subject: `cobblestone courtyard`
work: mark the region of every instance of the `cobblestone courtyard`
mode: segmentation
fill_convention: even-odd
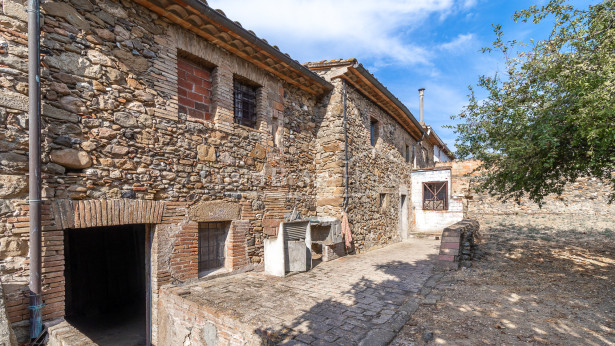
[[[404,324],[416,308],[415,298],[432,275],[434,262],[440,242],[432,239],[413,239],[408,242],[401,243],[355,256],[350,256],[330,262],[321,263],[309,272],[296,274],[283,278],[269,276],[263,273],[252,272],[200,282],[172,289],[174,293],[217,316],[231,318],[240,325],[276,343],[289,344],[365,344],[370,345],[387,343]]]

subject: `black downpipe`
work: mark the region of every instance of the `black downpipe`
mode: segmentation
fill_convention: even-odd
[[[30,271],[29,292],[31,316],[30,325],[30,337],[33,341],[38,338],[42,331],[42,312],[41,265],[41,171],[40,162],[41,150],[40,141],[41,122],[40,118],[41,110],[40,87],[40,25],[39,0],[29,0],[27,9],[28,15],[28,53],[29,117],[29,221],[30,225],[29,242],[29,263]]]
[[[343,208],[345,212],[347,211],[349,196],[348,189],[349,191],[349,178],[348,155],[348,143],[347,120],[347,100],[346,81],[342,79],[343,85],[343,111],[344,133],[344,140],[345,150],[344,148],[345,156],[345,191],[344,204]]]

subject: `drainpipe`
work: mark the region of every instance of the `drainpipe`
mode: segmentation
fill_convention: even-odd
[[[28,59],[29,111],[29,222],[30,226],[29,241],[29,261],[30,273],[29,292],[31,316],[30,325],[30,339],[37,339],[42,331],[42,308],[41,269],[41,175],[40,158],[41,154],[40,139],[40,130],[41,126],[40,116],[41,110],[40,87],[40,25],[39,0],[29,0],[27,9],[28,15]]]
[[[344,211],[347,211],[349,195],[348,192],[349,185],[348,180],[349,182],[349,177],[348,170],[349,172],[348,161],[348,143],[347,120],[347,102],[346,81],[342,79],[343,85],[343,112],[344,134],[344,140],[345,150],[344,148],[345,156],[345,190],[344,205],[343,207]]]

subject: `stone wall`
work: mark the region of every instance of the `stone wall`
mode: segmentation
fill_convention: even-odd
[[[400,232],[400,196],[405,194],[410,201],[410,177],[412,169],[412,159],[409,164],[403,157],[406,143],[411,147],[418,144],[400,124],[366,97],[348,84],[347,89],[347,106],[349,158],[349,200],[347,209],[355,248],[360,251],[398,241],[407,235]],[[343,83],[341,79],[333,79],[334,89],[327,101],[327,105],[318,139],[316,158],[317,173],[316,186],[318,195],[317,208],[318,215],[340,217],[344,199],[344,164]],[[370,142],[370,123],[373,119],[378,122],[378,139],[374,148]],[[422,168],[428,164],[418,154],[418,163]],[[409,225],[413,224],[412,211],[408,208]],[[331,73],[322,72],[323,76],[328,77]]]
[[[475,250],[480,236],[479,232],[480,226],[478,221],[469,219],[465,219],[445,228],[442,232],[442,236],[438,260],[438,266],[442,269],[458,269],[460,265],[471,266],[471,261],[474,257]]]
[[[260,345],[264,342],[262,337],[254,333],[250,327],[230,318],[222,316],[209,307],[198,302],[185,299],[181,296],[191,292],[181,287],[173,288],[161,289],[159,331],[158,345],[216,345],[220,344],[229,345]]]
[[[321,125],[316,98],[304,92],[131,1],[94,1],[46,1],[42,6],[42,118],[43,210],[43,271],[45,319],[64,316],[64,264],[63,223],[55,215],[51,201],[99,201],[114,200],[159,201],[164,203],[164,216],[154,227],[153,298],[157,298],[156,289],[164,284],[195,278],[194,244],[198,240],[196,222],[189,214],[190,207],[202,201],[223,201],[235,204],[240,211],[239,219],[248,221],[241,231],[249,258],[232,258],[234,265],[262,262],[264,237],[273,232],[286,213],[296,210],[303,216],[316,216],[313,143]],[[19,0],[3,0],[0,18],[0,86],[0,248],[1,280],[11,284],[7,291],[13,305],[7,307],[10,321],[26,321],[28,313],[22,294],[28,279],[27,255],[28,225],[27,184],[27,42],[24,3]],[[233,117],[233,78],[240,78],[258,85],[256,129],[235,124]],[[204,89],[178,84],[178,73],[187,71],[186,60],[203,73],[199,82]],[[177,100],[191,87],[203,95],[210,93],[210,100],[194,107],[192,112]],[[241,240],[233,237],[231,248],[242,249]],[[145,212],[137,207],[133,212]]]
[[[11,327],[6,311],[6,299],[4,293],[4,288],[0,282],[0,345],[6,346],[10,346],[17,345],[16,337]]]
[[[473,172],[481,163],[477,161],[458,161],[438,163],[437,166],[452,166],[453,186],[453,196],[462,198],[465,217],[479,217],[486,214],[576,214],[615,215],[615,204],[608,205],[608,196],[611,191],[610,183],[594,178],[580,177],[577,182],[568,185],[561,196],[551,195],[545,197],[545,202],[541,209],[537,204],[525,199],[520,200],[519,203],[513,201],[501,202],[497,198],[486,193],[478,193],[474,188],[478,184],[480,177],[480,172]]]

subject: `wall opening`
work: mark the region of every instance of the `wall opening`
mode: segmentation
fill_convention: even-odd
[[[401,239],[405,241],[408,237],[409,228],[408,211],[407,195],[401,193],[400,198],[400,207],[399,211],[400,223],[400,231]]]
[[[222,268],[225,267],[226,255],[226,241],[228,236],[229,222],[204,222],[199,224],[198,239],[199,248],[198,253],[198,266],[199,276],[203,276]]]
[[[99,345],[112,345],[121,344],[142,345],[146,344],[146,308],[145,225],[118,226],[76,229],[69,229],[64,232],[65,241],[66,311],[66,320]]]

